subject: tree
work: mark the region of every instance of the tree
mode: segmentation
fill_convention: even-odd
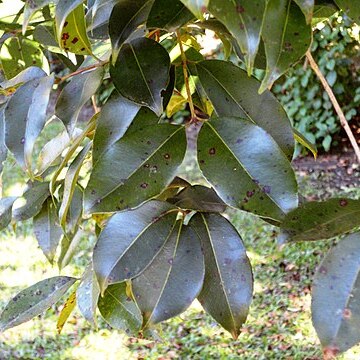
[[[337,198],[322,202],[300,202],[291,162],[295,139],[317,154],[314,146],[292,128],[284,110],[269,90],[274,82],[306,54],[315,68],[309,49],[312,35],[311,24],[342,9],[355,20],[360,20],[359,1],[244,0],[217,0],[87,0],[27,0],[12,23],[0,22],[2,30],[0,57],[5,78],[2,87],[0,156],[3,163],[9,150],[23,170],[28,183],[22,205],[14,206],[17,198],[9,197],[0,199],[0,224],[3,229],[11,222],[33,218],[35,237],[48,260],[63,269],[69,262],[83,224],[95,222],[98,239],[91,262],[81,278],[61,276],[46,279],[22,291],[9,302],[0,317],[0,329],[4,331],[34,317],[56,303],[68,290],[72,289],[59,320],[60,328],[77,302],[84,317],[94,325],[96,308],[108,323],[129,333],[150,336],[152,325],[180,314],[197,298],[208,313],[236,339],[247,316],[253,289],[252,271],[241,237],[223,214],[228,206],[249,212],[280,228],[281,243],[327,239],[350,232],[360,225],[360,200]],[[323,347],[325,358],[332,358],[360,341],[358,275],[360,264],[360,233],[347,236],[327,254],[315,276],[312,307],[313,321]],[[46,143],[36,163],[33,152],[34,146],[49,118],[47,111],[51,90],[60,86],[62,90],[55,107],[55,116],[63,123],[63,131]],[[197,163],[209,187],[191,183],[176,176],[190,143],[189,131],[197,131]],[[204,59],[197,39],[204,34],[204,29],[214,30],[223,43],[225,60]],[[78,120],[80,110],[91,98],[97,113],[84,126]],[[108,79],[115,88],[100,110],[95,95]],[[61,60],[69,71],[61,77],[49,72],[49,61]],[[263,69],[261,83],[252,75],[255,69]],[[242,68],[230,61],[235,53],[242,62]],[[184,121],[179,125],[174,116],[177,112]],[[191,114],[183,116],[185,103]]]

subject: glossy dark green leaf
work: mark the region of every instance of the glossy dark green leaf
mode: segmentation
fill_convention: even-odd
[[[273,94],[269,91],[265,91],[262,95],[258,95],[259,82],[254,78],[249,78],[244,70],[228,62],[216,60],[207,60],[196,65],[197,72],[201,83],[212,103],[218,116],[233,116],[246,118],[266,130],[274,139],[290,160],[292,158],[294,146],[294,139],[291,124],[284,110]]]
[[[345,233],[360,225],[360,200],[356,200],[341,198],[336,198],[321,202],[309,202],[304,204],[287,214],[281,226],[282,232],[280,239],[281,242],[288,241],[306,241],[326,239]]]
[[[20,221],[26,220],[31,218],[38,214],[41,210],[43,204],[50,194],[49,186],[49,182],[36,182],[32,184],[29,184],[22,197],[22,202],[20,207],[16,208],[13,212],[13,216],[15,220]]]
[[[360,316],[360,279],[359,275],[360,271],[360,233],[356,233],[346,237],[330,250],[321,263],[315,274],[312,290],[312,320],[315,328],[325,352],[329,349],[335,355],[345,351],[357,344],[360,340],[360,330],[359,326]]]
[[[120,1],[116,0],[96,0],[89,9],[86,15],[86,19],[87,29],[90,37],[97,39],[104,39],[108,38],[109,34],[108,30],[109,24],[109,18],[114,6]]]
[[[209,214],[203,215],[197,214],[190,221],[189,226],[200,236],[205,258],[205,277],[203,286],[198,298],[205,310],[223,327],[230,332],[235,340],[240,334],[240,329],[247,317],[252,298],[253,288],[253,277],[250,263],[240,236],[230,222],[218,214]]]
[[[177,169],[182,162],[186,151],[186,143],[185,128],[168,124],[146,126],[129,133],[109,147],[107,151],[103,153],[95,164],[87,187],[85,191],[85,213],[110,212],[135,207],[147,200],[160,194],[176,175]]]
[[[80,284],[77,290],[77,301],[78,307],[81,313],[88,322],[94,326],[96,326],[96,310],[100,292],[96,277],[90,265],[86,270],[83,276]]]
[[[103,107],[97,120],[96,132],[94,137],[93,156],[94,163],[98,160],[99,156],[114,143],[122,137],[140,110],[141,106],[133,102],[128,100],[117,93],[117,91],[114,91]],[[149,116],[151,112],[148,110]]]
[[[179,221],[163,247],[147,268],[136,278],[132,282],[132,288],[135,299],[143,315],[143,328],[170,318],[180,314],[188,308],[199,293],[203,284],[204,274],[204,260],[199,239],[195,232],[192,228],[185,226]]]
[[[70,82],[63,89],[56,103],[55,114],[58,118],[62,120],[70,133],[72,133],[74,129],[81,109],[85,104],[97,90],[101,84],[104,73],[102,66],[95,69],[95,70],[80,74],[72,78]]]
[[[158,28],[166,30],[171,33],[181,27],[194,18],[193,14],[188,10],[180,0],[155,0],[148,17],[147,22],[147,28]]]
[[[88,55],[92,54],[91,45],[87,36],[86,30],[85,19],[85,13],[83,4],[81,4],[69,13],[63,26],[62,31],[59,37],[59,43],[62,49],[69,52],[79,55]]]
[[[35,12],[36,12],[42,8],[50,4],[53,0],[26,0],[24,8],[23,19],[22,29],[23,35],[25,34],[28,24]]]
[[[33,224],[34,228],[34,234],[42,251],[51,264],[53,261],[55,256],[56,250],[59,244],[63,234],[62,230],[60,226],[56,207],[51,197],[44,202],[41,210],[34,218]]]
[[[215,0],[211,0],[209,4],[209,11],[219,20],[225,25],[237,41],[244,56],[249,75],[251,75],[260,41],[260,37],[266,4],[266,0]]]
[[[0,316],[0,331],[2,332],[8,329],[21,324],[39,315],[49,308],[59,300],[74,283],[76,279],[71,277],[57,276],[58,277],[49,278],[41,281],[17,294],[7,305]]]
[[[67,234],[67,236],[64,236],[60,245],[60,253],[57,262],[59,269],[61,270],[67,266],[71,261],[78,250],[78,247],[80,243],[84,236],[88,237],[83,230],[79,229],[75,234]]]
[[[360,23],[360,5],[359,1],[355,0],[335,0],[335,3],[352,19],[359,25]]]
[[[166,88],[169,79],[170,63],[170,59],[166,50],[157,42],[148,38],[139,38],[128,43],[124,44],[119,53],[116,63],[110,69],[110,73],[116,89],[125,97],[141,105],[147,106],[159,116],[163,113],[162,93]]]
[[[225,211],[228,206],[223,202],[212,188],[205,187],[205,186],[196,185],[194,186],[187,187],[175,196],[168,200],[170,202],[182,209],[189,209],[198,211],[203,212],[216,212],[221,213]]]
[[[7,227],[11,221],[12,215],[12,208],[14,201],[18,198],[16,197],[4,197],[0,199],[0,230],[1,230]]]
[[[268,88],[295,63],[301,59],[309,48],[312,38],[312,30],[311,25],[306,23],[305,17],[298,6],[293,1],[287,0],[269,0],[267,4],[263,27],[262,36],[264,42],[267,61],[266,73],[258,93],[264,92]]]
[[[125,283],[110,285],[105,292],[104,296],[99,298],[98,307],[101,314],[105,321],[113,328],[123,330],[129,335],[137,335],[141,327],[142,319],[140,311],[135,303],[128,295],[126,290],[127,284]]]
[[[169,77],[169,81],[165,91],[163,94],[163,108],[166,109],[169,103],[174,91],[176,75],[176,68],[173,64],[170,68]]]
[[[51,91],[54,81],[54,76],[47,76],[49,77],[38,78],[30,81],[21,86],[11,98],[8,102],[4,112],[5,122],[5,140],[7,148],[13,153],[19,165],[31,172],[32,154],[35,142],[45,124],[47,108]]]
[[[209,0],[181,0],[182,3],[199,19],[203,19],[203,13],[206,11],[209,4]]]
[[[314,9],[314,0],[295,0],[296,3],[300,8],[305,16],[307,23],[311,23],[312,18]]]
[[[123,44],[138,27],[145,22],[148,16],[154,0],[121,0],[113,8],[109,21],[109,31],[112,47],[112,61],[113,65],[117,59],[120,50]]]
[[[2,66],[2,69],[7,79],[11,79],[17,75],[28,67],[32,66],[36,66],[48,71],[49,67],[48,63],[42,52],[38,43],[34,41],[25,38],[15,37],[11,37],[5,41],[1,47],[0,54],[0,58]]]
[[[298,200],[297,195],[297,186],[295,176],[290,164],[281,150],[270,135],[261,128],[244,119],[232,117],[222,117],[205,123],[200,131],[198,139],[198,161],[203,174],[226,204],[251,212],[260,216],[276,220],[281,220],[287,212],[297,207]]]
[[[177,214],[177,208],[165,202],[151,201],[132,211],[118,213],[112,216],[101,233],[93,253],[93,265],[102,293],[106,288],[108,283],[119,282],[135,277],[146,267],[159,252],[175,225]]]
[[[61,206],[59,210],[59,218],[61,226],[65,226],[66,221],[68,213],[77,182],[81,168],[88,153],[92,144],[89,142],[79,153],[69,167],[66,174],[64,182],[64,191]]]
[[[60,45],[61,41],[61,34],[67,18],[72,11],[73,11],[82,4],[83,4],[83,0],[58,0],[55,9],[55,19],[56,31],[58,39],[58,42]]]

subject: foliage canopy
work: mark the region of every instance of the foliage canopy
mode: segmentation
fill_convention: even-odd
[[[241,237],[226,216],[226,209],[231,207],[252,213],[279,228],[281,243],[327,239],[351,231],[360,225],[360,200],[334,199],[323,202],[300,202],[295,175],[290,163],[294,150],[294,138],[316,153],[314,146],[293,128],[285,112],[270,90],[274,82],[305,55],[312,43],[312,25],[341,9],[360,22],[359,1],[243,0],[165,0],[27,0],[12,22],[0,22],[2,31],[0,56],[4,78],[1,84],[0,161],[5,161],[8,150],[23,170],[28,186],[21,199],[7,197],[0,199],[0,224],[3,229],[13,222],[33,218],[35,236],[50,263],[57,262],[60,271],[70,262],[83,227],[93,223],[98,238],[91,261],[81,278],[62,276],[46,279],[22,291],[9,302],[0,317],[0,330],[4,331],[36,316],[54,304],[71,288],[72,293],[66,302],[58,323],[59,331],[76,303],[89,323],[96,324],[96,308],[110,325],[132,334],[153,335],[154,325],[181,313],[197,298],[208,313],[236,339],[247,316],[253,293],[252,269]],[[353,233],[341,241],[326,257],[315,275],[312,306],[313,320],[327,358],[347,350],[360,340],[358,279],[360,242],[359,233]],[[197,162],[206,183],[197,184],[177,176],[186,153],[193,154],[191,136],[196,133]],[[199,42],[205,29],[214,31],[224,44],[225,60],[204,58]],[[44,128],[55,121],[62,123],[62,131],[44,145],[38,157],[34,157],[34,146]],[[102,108],[98,110],[95,97],[104,82],[111,80],[114,90]],[[85,124],[79,121],[80,110],[92,98],[96,112]],[[60,77],[49,70],[54,59],[60,60],[70,71]],[[51,90],[62,88],[53,113],[48,112]],[[185,106],[191,111],[179,125],[176,116]],[[262,83],[251,76],[256,68],[265,71]],[[244,62],[245,70],[230,61],[234,55]]]

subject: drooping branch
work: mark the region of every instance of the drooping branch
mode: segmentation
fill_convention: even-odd
[[[327,93],[334,108],[340,119],[341,126],[343,127],[349,139],[357,157],[359,164],[360,162],[360,150],[354,135],[338,102],[330,86],[318,66],[309,50],[306,54],[308,60],[311,67],[318,77]]]

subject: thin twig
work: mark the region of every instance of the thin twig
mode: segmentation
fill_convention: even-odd
[[[182,64],[183,69],[184,81],[187,94],[189,106],[191,114],[191,120],[190,122],[196,121],[197,117],[195,111],[194,104],[193,104],[191,92],[189,84],[189,77],[187,69],[187,61],[186,54],[185,54],[181,39],[181,36],[179,31],[176,32],[181,54]]]
[[[357,157],[359,164],[360,162],[360,150],[354,135],[338,102],[331,88],[323,74],[321,72],[317,64],[309,51],[305,54],[308,60],[311,67],[318,77],[321,82],[331,101],[334,108],[340,119],[340,122],[346,133],[349,139]]]
[[[60,78],[59,77],[58,82],[62,82],[66,80],[71,77],[75,76],[84,72],[103,66],[109,62],[107,61],[103,61],[87,67],[81,68]]]

